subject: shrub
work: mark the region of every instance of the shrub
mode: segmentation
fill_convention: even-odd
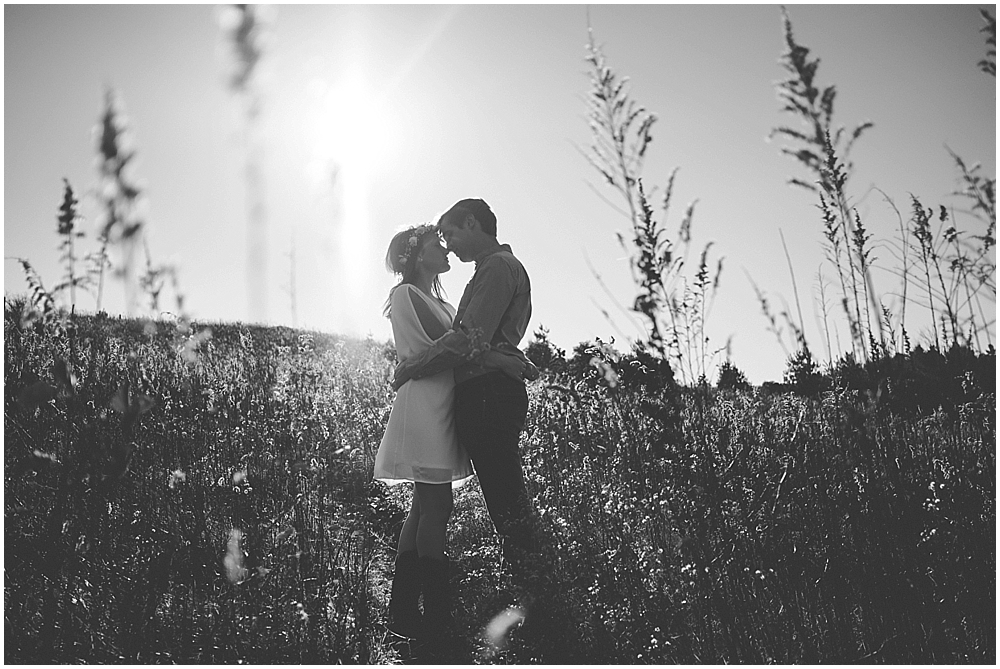
[[[784,375],[784,382],[796,393],[807,396],[813,396],[825,387],[825,381],[808,347],[802,347],[788,358],[787,365]]]
[[[742,371],[730,360],[726,360],[720,368],[719,375],[716,386],[718,390],[729,390],[746,391],[751,389],[751,385]]]
[[[540,325],[534,334],[534,338],[525,349],[525,355],[538,368],[543,371],[562,371],[566,365],[565,351],[557,347],[550,341],[548,329]]]

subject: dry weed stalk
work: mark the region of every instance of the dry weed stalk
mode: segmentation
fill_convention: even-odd
[[[669,360],[686,384],[707,378],[718,352],[709,348],[704,326],[721,277],[722,260],[718,259],[713,276],[708,257],[711,244],[704,246],[693,278],[685,277],[684,271],[691,244],[691,227],[696,200],[687,207],[674,241],[666,234],[665,225],[671,202],[677,169],[671,173],[661,201],[659,217],[655,213],[641,176],[644,158],[652,137],[651,132],[656,116],[637,103],[628,92],[628,77],[619,77],[609,66],[590,31],[586,60],[590,66],[590,90],[587,97],[589,123],[592,135],[590,150],[584,154],[606,183],[620,194],[626,204],[624,209],[598,194],[631,222],[631,238],[618,234],[618,241],[629,256],[633,278],[638,290],[631,309],[643,316],[646,324],[646,338],[640,345],[663,359]]]
[[[246,286],[248,311],[251,321],[266,322],[268,318],[268,226],[266,204],[264,196],[263,153],[259,124],[263,103],[263,95],[259,81],[260,62],[265,51],[266,31],[270,22],[269,8],[257,5],[238,4],[222,10],[219,16],[226,42],[232,53],[232,69],[228,83],[229,89],[243,100],[245,117],[244,140],[246,155],[245,173],[248,202]]]

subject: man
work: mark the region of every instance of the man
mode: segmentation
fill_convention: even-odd
[[[439,219],[438,228],[449,250],[464,262],[475,262],[476,270],[461,299],[453,325],[456,334],[445,338],[413,362],[398,365],[393,386],[398,389],[407,379],[420,378],[454,367],[455,380],[455,417],[458,440],[472,459],[491,519],[501,538],[504,558],[516,579],[523,580],[530,568],[528,564],[538,551],[531,503],[526,491],[519,449],[519,435],[525,424],[528,402],[523,377],[536,378],[538,371],[517,347],[526,331],[531,312],[530,283],[525,269],[508,245],[497,242],[496,218],[487,203],[480,199],[464,199],[455,204]],[[480,337],[494,354],[469,358],[468,352]],[[456,345],[455,338],[467,340]]]

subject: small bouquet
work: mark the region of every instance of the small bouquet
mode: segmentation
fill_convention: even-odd
[[[477,357],[486,351],[490,350],[490,344],[483,339],[483,331],[479,328],[460,326],[459,329],[451,329],[435,342],[428,358],[432,359],[445,352],[451,353],[458,356],[467,361]]]
[[[490,343],[484,340],[484,334],[481,328],[460,326],[461,330],[466,335],[468,351],[464,356],[466,360],[470,360],[489,350],[490,350]]]

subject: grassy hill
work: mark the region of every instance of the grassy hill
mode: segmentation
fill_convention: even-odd
[[[480,631],[503,608],[495,573],[500,554],[475,481],[458,490],[449,541],[463,662],[632,663],[995,662],[995,355],[977,358],[992,374],[950,375],[958,399],[933,406],[895,403],[871,385],[842,383],[809,397],[787,393],[658,387],[638,379],[611,388],[591,371],[548,373],[528,387],[531,403],[522,445],[528,481],[546,535],[548,568],[533,619],[502,648],[483,642]],[[392,352],[385,344],[294,330],[225,324],[188,328],[95,316],[22,327],[16,305],[5,305],[5,662],[386,663],[420,658],[391,641],[383,625],[396,535],[408,505],[406,491],[371,482],[372,463],[391,405]]]

